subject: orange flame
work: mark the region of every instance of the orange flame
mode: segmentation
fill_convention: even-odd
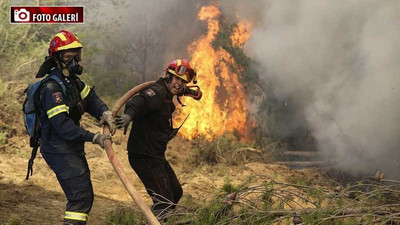
[[[214,137],[220,136],[227,131],[235,132],[243,136],[246,134],[246,124],[247,110],[246,97],[243,85],[239,82],[238,75],[233,71],[239,71],[234,59],[228,52],[221,48],[215,49],[211,46],[220,28],[218,19],[221,13],[217,7],[213,6],[207,6],[201,8],[197,18],[208,23],[208,33],[193,42],[188,48],[191,58],[191,65],[196,66],[198,75],[198,83],[204,95],[200,101],[196,101],[190,98],[183,98],[187,106],[180,109],[177,115],[177,124],[180,124],[189,113],[190,116],[179,133],[184,137],[190,139],[199,135],[204,135],[209,141]],[[250,36],[250,25],[246,22],[245,24],[239,23],[231,38],[234,45],[242,45]]]
[[[250,21],[244,20],[245,21],[240,21],[234,29],[233,33],[231,36],[232,45],[241,46],[250,38],[251,34],[250,32],[252,25]]]

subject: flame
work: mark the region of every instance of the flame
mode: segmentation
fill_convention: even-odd
[[[220,28],[219,20],[220,12],[216,6],[206,6],[201,8],[198,17],[201,20],[207,22],[208,30],[207,34],[194,41],[188,48],[191,58],[191,65],[196,66],[198,75],[198,83],[204,95],[200,101],[196,101],[190,98],[182,98],[187,106],[180,109],[177,114],[177,124],[180,124],[189,113],[190,116],[179,133],[184,137],[190,139],[199,135],[204,135],[209,141],[214,137],[221,136],[225,131],[235,132],[243,136],[246,134],[247,109],[246,98],[243,85],[239,81],[238,74],[233,71],[240,71],[234,59],[228,52],[221,48],[214,49],[212,45]],[[239,23],[231,38],[233,45],[242,45],[250,36],[250,25],[247,21],[246,23]]]
[[[238,46],[243,46],[244,43],[249,39],[251,35],[250,31],[252,27],[252,25],[250,21],[246,20],[242,21],[240,21],[234,29],[233,33],[230,38],[231,38],[232,44]]]

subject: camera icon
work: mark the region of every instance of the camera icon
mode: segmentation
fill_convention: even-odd
[[[22,9],[18,10],[14,10],[14,20],[17,22],[28,22],[30,18],[30,12],[25,9]]]

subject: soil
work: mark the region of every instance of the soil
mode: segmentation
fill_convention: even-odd
[[[22,224],[62,224],[66,201],[65,197],[54,174],[45,162],[39,152],[34,164],[34,174],[29,180],[25,180],[27,165],[31,150],[29,146],[27,135],[16,135],[8,139],[8,143],[0,147],[0,224],[10,224],[14,221],[18,221]],[[303,179],[314,179],[320,175],[319,171],[311,169],[294,171],[285,166],[258,162],[246,163],[236,166],[227,166],[219,165],[213,166],[203,165],[196,167],[189,162],[192,152],[192,147],[190,142],[178,136],[170,142],[167,152],[167,158],[174,169],[183,187],[184,195],[190,195],[199,202],[208,202],[227,179],[235,183],[240,183],[252,176],[255,183],[261,183],[267,175],[283,181],[296,177]],[[86,152],[89,165],[95,194],[95,201],[87,224],[98,225],[105,221],[106,214],[117,209],[126,207],[135,209],[136,207],[114,171],[104,150],[90,143],[86,143]],[[136,188],[149,206],[151,202],[141,182],[131,168],[127,159],[126,144],[128,136],[123,136],[122,131],[118,131],[113,138],[113,146],[117,157]],[[94,125],[94,121],[85,119],[83,125],[93,132],[101,131],[101,128]],[[22,133],[20,125],[15,125],[16,133]]]

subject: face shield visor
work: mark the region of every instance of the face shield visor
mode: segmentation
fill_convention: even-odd
[[[175,72],[176,75],[188,82],[190,82],[194,79],[196,74],[194,70],[192,68],[188,68],[188,67],[184,65],[181,65],[176,67],[174,72]]]

